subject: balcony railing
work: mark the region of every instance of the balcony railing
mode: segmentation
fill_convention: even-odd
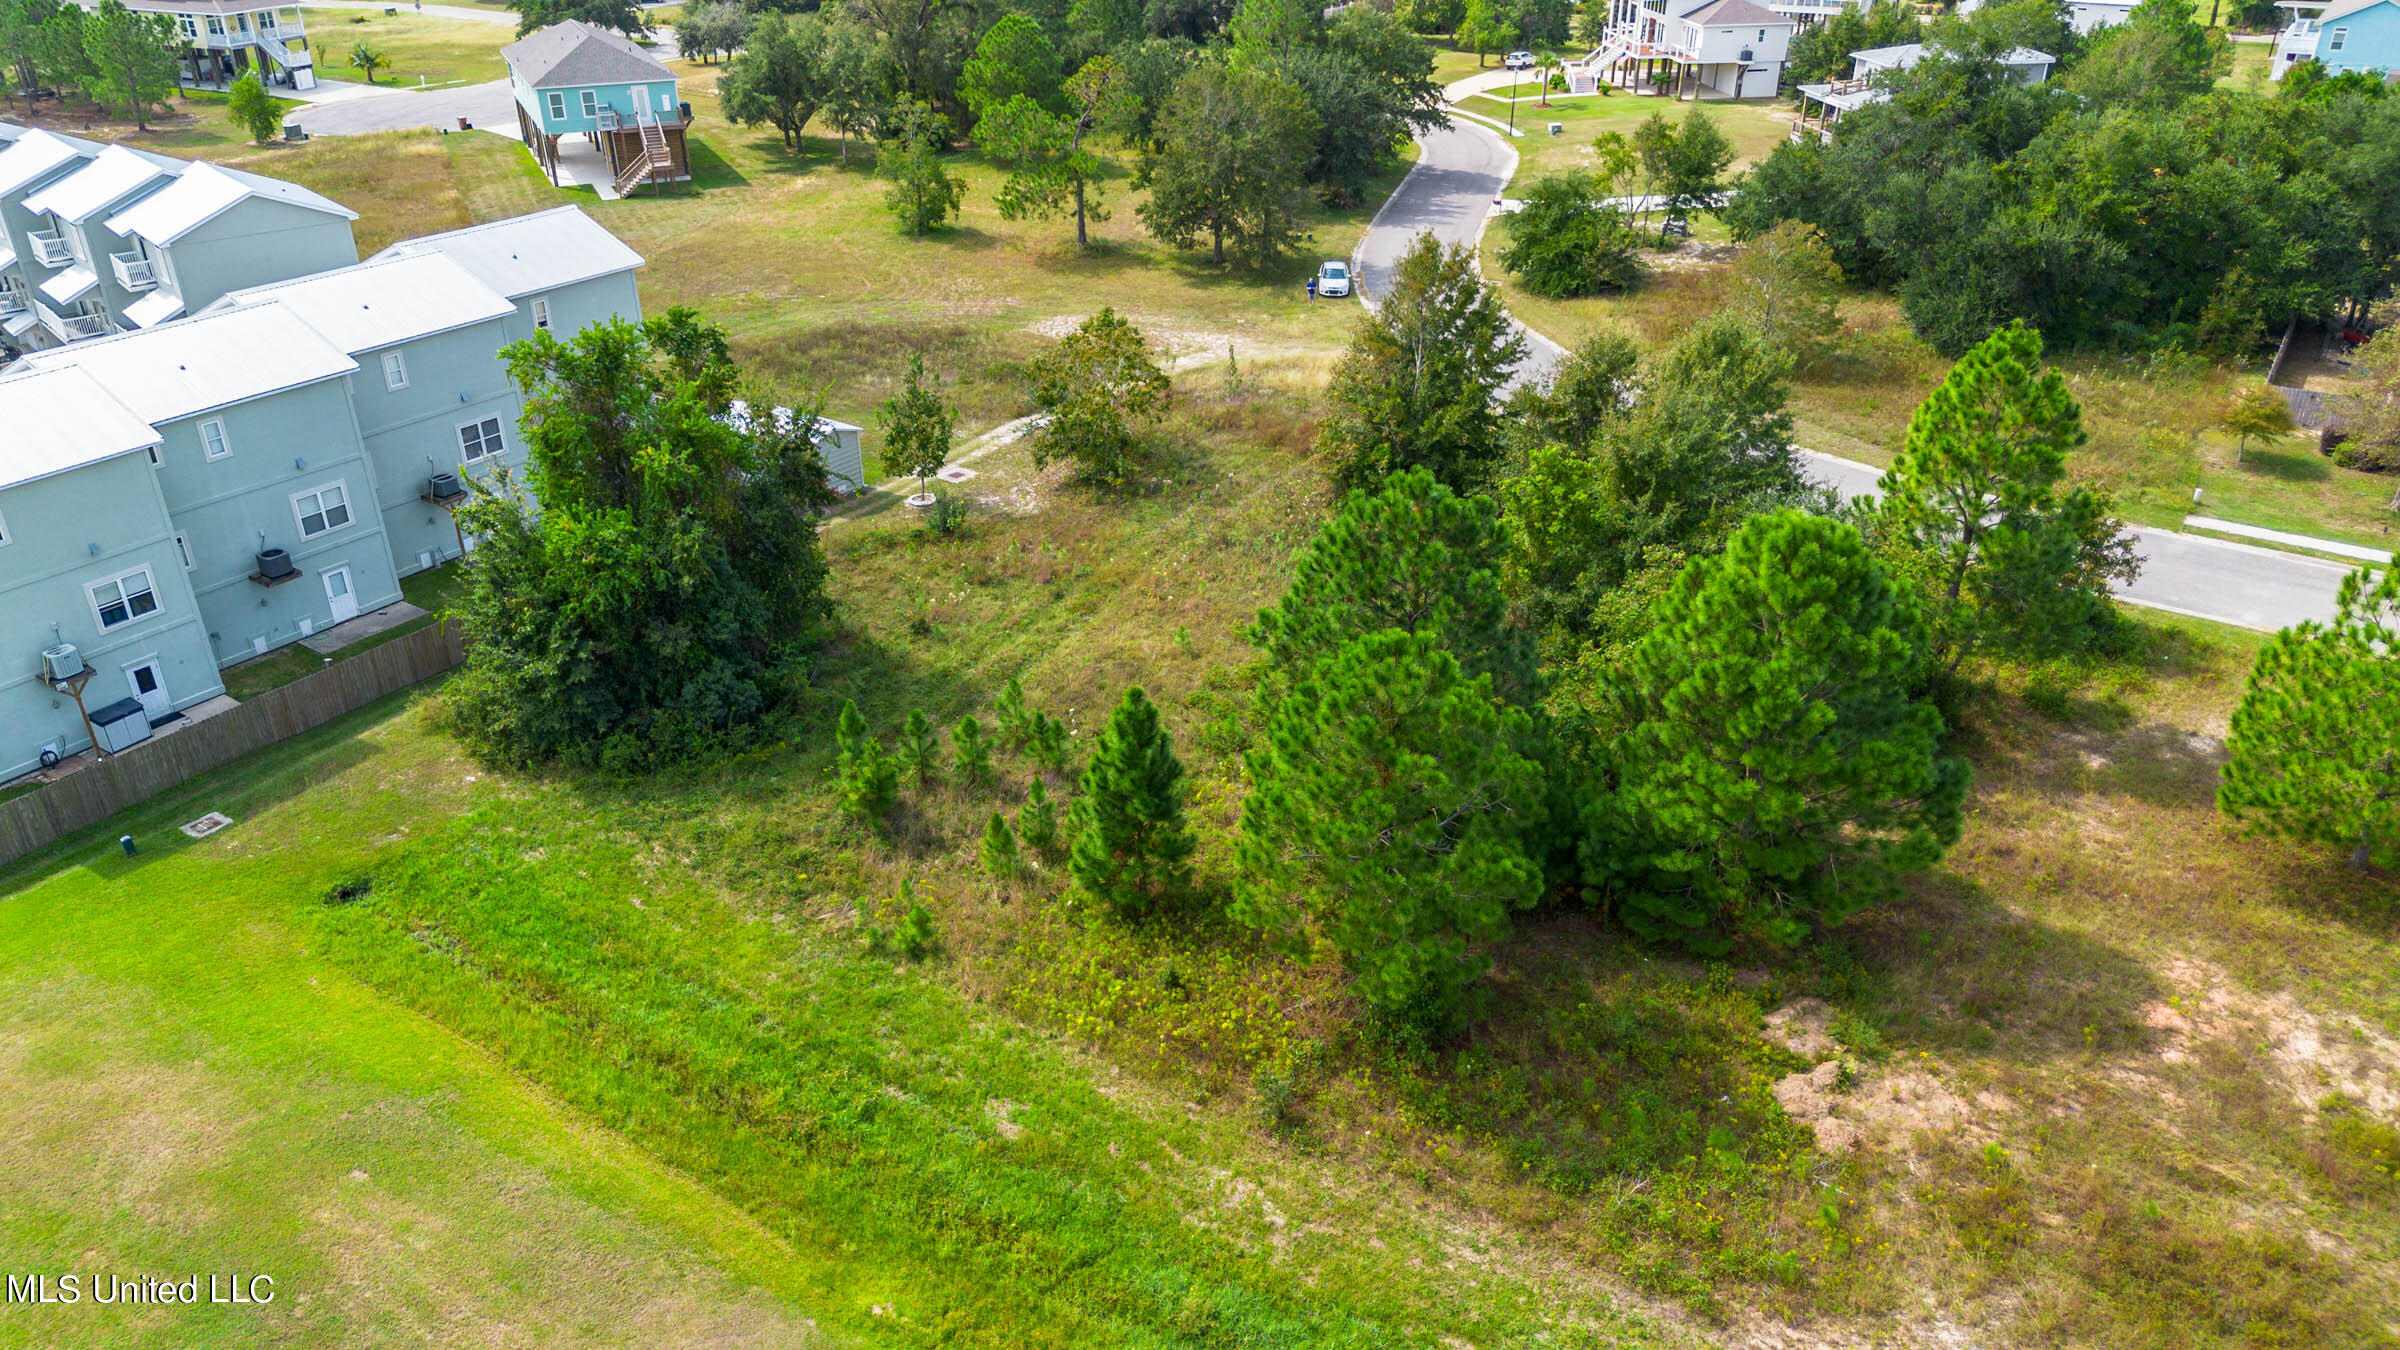
[[[0,291],[0,315],[12,315],[21,313],[29,307],[24,293],[17,290]]]
[[[110,263],[120,286],[128,291],[145,291],[153,288],[159,283],[154,261],[136,252],[110,254]]]
[[[29,233],[28,240],[34,259],[46,267],[65,267],[74,261],[73,250],[59,233],[54,231]]]
[[[114,331],[113,324],[105,314],[74,313],[62,315],[44,305],[39,308],[39,317],[42,324],[62,342],[73,342],[104,335]]]

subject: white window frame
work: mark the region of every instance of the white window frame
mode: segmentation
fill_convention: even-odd
[[[302,540],[311,540],[340,531],[355,522],[356,514],[347,490],[346,480],[337,480],[291,495],[291,501],[295,521]],[[345,515],[339,523],[328,521],[330,512],[323,498],[328,491],[338,493],[341,499],[339,506]],[[310,513],[301,508],[300,501],[311,498],[316,500],[316,514],[323,523],[313,532],[307,527],[306,518]]]
[[[2345,49],[2350,30],[2346,25],[2333,28],[2329,32],[2329,38],[2327,48],[2328,53],[2340,52]]]
[[[214,14],[205,16],[206,32],[212,36],[225,36],[227,31],[222,16]]]
[[[147,565],[86,583],[87,598],[99,633],[106,633],[130,626],[161,611],[155,578]],[[97,591],[112,584],[118,588],[119,603],[126,607],[126,616],[113,623],[106,621]],[[137,576],[144,580],[143,592],[151,598],[151,606],[147,612],[139,614],[132,613],[131,593],[124,584]]]
[[[196,571],[196,562],[186,533],[179,531],[173,535],[173,541],[184,569],[187,573]]]
[[[201,421],[198,425],[198,434],[202,444],[205,459],[212,462],[229,457],[231,453],[230,440],[222,418],[212,418]]]
[[[152,444],[145,447],[145,452],[151,465],[155,469],[163,468],[163,460],[160,445]]]
[[[181,34],[186,41],[196,41],[199,35],[199,28],[196,16],[191,14],[178,14],[177,19]]]
[[[0,547],[4,547],[12,541],[13,536],[9,533],[4,516],[0,516]]]
[[[549,331],[552,323],[551,308],[548,296],[536,296],[530,300],[530,309],[534,327],[538,330]]]
[[[457,424],[463,464],[473,464],[504,455],[506,451],[505,426],[497,414],[477,418]],[[476,443],[482,443],[481,428],[488,423],[494,426],[491,442],[492,448],[477,454],[469,453],[468,434],[473,431],[476,435]]]
[[[387,391],[396,392],[407,389],[410,383],[404,352],[397,348],[381,353],[381,367]]]
[[[553,120],[563,121],[567,115],[565,93],[559,90],[546,91],[545,103],[549,117]]]
[[[597,121],[599,110],[599,102],[596,90],[587,88],[580,91],[580,105],[583,117]]]

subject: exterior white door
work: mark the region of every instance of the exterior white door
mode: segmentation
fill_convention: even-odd
[[[647,85],[632,85],[632,96],[635,109],[637,113],[646,113],[651,111],[651,91]]]
[[[333,622],[338,623],[357,616],[359,609],[350,572],[346,565],[329,569],[323,575],[324,583]]]
[[[141,704],[152,723],[161,720],[173,713],[172,700],[163,683],[163,668],[156,658],[146,658],[124,667],[127,681],[132,694]]]

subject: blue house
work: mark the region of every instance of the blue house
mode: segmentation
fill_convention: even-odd
[[[503,49],[520,121],[520,135],[555,186],[564,180],[591,184],[605,197],[621,196],[644,185],[691,179],[685,134],[692,116],[677,92],[676,76],[657,58],[623,36],[573,19],[533,33]]]
[[[2271,74],[2278,79],[2301,62],[2315,60],[2329,73],[2372,72],[2387,76],[2400,71],[2400,3],[2386,0],[2285,0],[2278,7],[2291,13],[2291,20],[2279,34]]]

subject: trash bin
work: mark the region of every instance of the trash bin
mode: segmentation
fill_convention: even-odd
[[[307,140],[307,133],[303,127],[296,122],[284,122],[282,130],[283,138],[288,143],[298,143]]]
[[[151,726],[142,706],[136,699],[125,698],[89,713],[95,739],[102,752],[115,754],[150,738]]]
[[[472,129],[472,124],[469,118],[465,116],[460,116],[456,118],[457,130],[464,131]]]

